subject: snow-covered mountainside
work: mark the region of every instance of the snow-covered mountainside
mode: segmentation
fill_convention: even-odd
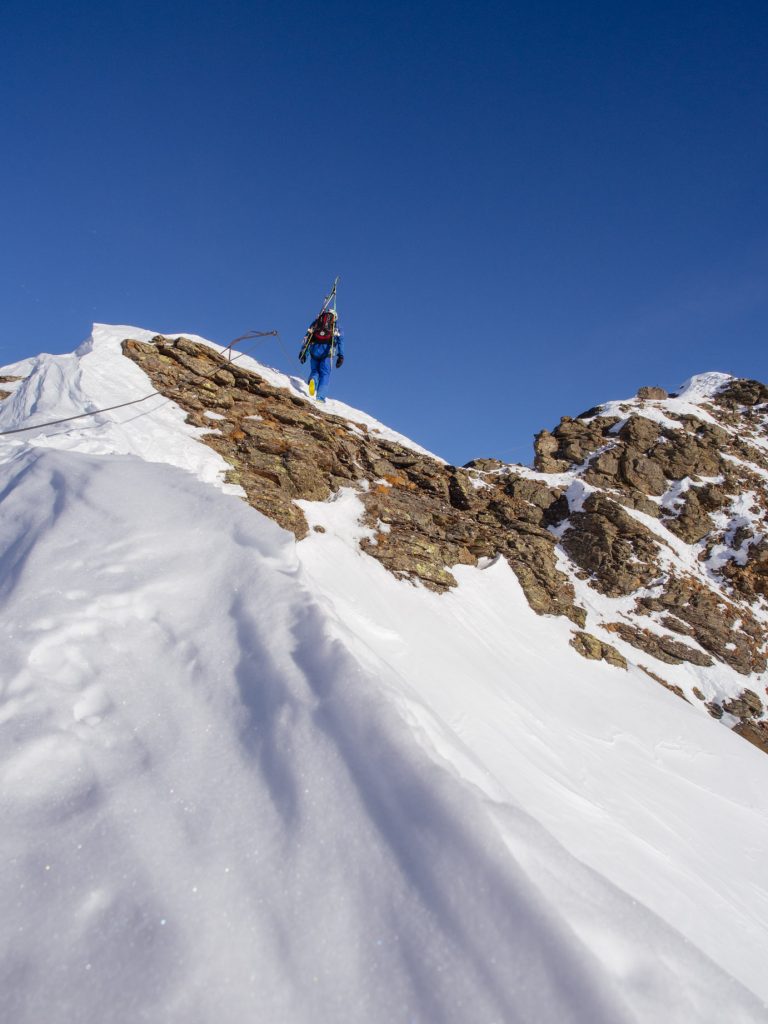
[[[535,470],[481,460],[453,468],[355,409],[309,402],[303,384],[240,356],[230,363],[201,338],[158,337],[133,327],[100,328],[71,356],[40,356],[0,370],[0,602],[3,630],[0,703],[0,1017],[4,1022],[338,1023],[756,1022],[766,1020],[768,761],[764,753],[765,629],[766,388],[720,375],[701,375],[674,398],[657,391],[601,407],[537,437]]]

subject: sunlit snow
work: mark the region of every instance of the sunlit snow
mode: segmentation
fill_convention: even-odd
[[[0,663],[0,908],[0,1019],[13,1024],[105,1024],[144,1021],[173,1024],[563,1024],[760,1022],[766,1020],[768,937],[768,757],[643,676],[581,659],[569,646],[570,622],[533,614],[511,569],[501,559],[455,570],[460,587],[443,597],[396,579],[359,548],[361,502],[350,489],[323,503],[301,503],[313,529],[300,544],[222,483],[226,465],[173,403],[159,395],[135,406],[0,439],[0,599],[3,641]],[[0,406],[0,431],[140,398],[153,388],[138,367],[120,354],[119,340],[153,336],[136,328],[100,328],[71,356],[42,356],[3,371],[28,376]],[[330,411],[399,439],[359,411],[329,401]],[[274,384],[302,393],[302,382],[259,368]],[[679,401],[700,401],[690,387]]]

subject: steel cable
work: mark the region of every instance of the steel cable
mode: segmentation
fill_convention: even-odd
[[[0,431],[0,436],[6,436],[61,424],[111,411],[141,403],[151,398],[163,394],[157,390],[140,398],[99,409],[77,414],[67,417],[23,427]],[[272,332],[251,332],[236,339],[227,346],[219,356],[228,351],[231,357],[231,349],[234,344],[244,339],[263,340],[267,337],[275,336],[279,338],[279,334],[276,330]],[[223,367],[217,366],[212,373],[202,376],[201,380],[208,380]],[[229,360],[230,363],[248,354],[248,351],[242,351]]]

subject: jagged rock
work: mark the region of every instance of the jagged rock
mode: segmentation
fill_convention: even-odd
[[[562,538],[562,546],[577,565],[590,574],[590,585],[603,594],[613,597],[629,594],[640,587],[648,585],[659,576],[660,570],[657,560],[658,544],[652,533],[629,515],[615,502],[599,494],[591,494],[584,503],[583,511],[573,514],[570,521],[571,525]]]
[[[628,446],[622,453],[619,465],[621,479],[627,486],[644,495],[660,496],[664,494],[668,487],[668,482],[661,468],[656,461]]]
[[[612,495],[617,503],[626,508],[633,509],[641,512],[654,518],[660,518],[660,507],[639,491],[633,489],[622,492],[616,492]]]
[[[768,541],[763,537],[758,543],[750,545],[747,551],[747,557],[746,564],[742,565],[733,560],[728,562],[721,570],[722,576],[729,581],[737,592],[750,601],[760,597],[768,598]],[[738,532],[734,538],[734,546],[739,547],[742,542],[738,538]]]
[[[610,438],[610,430],[619,420],[615,417],[606,417],[598,415],[590,420],[574,419],[570,417],[563,417],[551,436],[558,443],[554,453],[555,459],[560,462],[564,462],[568,467],[580,464],[605,445]],[[543,431],[537,438],[542,438]]]
[[[624,641],[661,661],[671,664],[679,664],[686,662],[702,666],[710,666],[714,663],[711,657],[671,637],[654,633],[646,629],[625,623],[609,623],[604,627],[609,631],[614,632]]]
[[[714,400],[717,404],[735,406],[753,406],[768,402],[768,386],[758,381],[749,379],[738,379],[729,383],[717,393]]]
[[[694,544],[706,537],[713,525],[709,515],[701,504],[699,496],[695,490],[691,489],[686,493],[682,509],[674,516],[665,518],[665,525],[677,536],[687,543]]]
[[[663,400],[668,398],[669,396],[668,392],[663,388],[656,386],[641,386],[637,392],[637,398],[644,400]]]
[[[627,446],[641,453],[646,453],[658,443],[662,435],[662,430],[660,424],[641,415],[629,417],[622,426],[617,435]]]
[[[684,622],[673,615],[669,614],[661,615],[660,624],[671,631],[690,637],[694,636],[695,631],[689,624]]]
[[[567,469],[567,462],[555,458],[554,456],[560,446],[557,440],[548,430],[543,430],[534,437],[534,450],[535,454],[534,463],[535,469],[540,472],[556,473]]]
[[[654,456],[665,476],[671,480],[681,480],[685,478],[698,476],[713,477],[720,475],[720,448],[730,440],[725,432],[696,420],[694,433],[683,430],[668,430],[664,432],[666,443],[658,445],[654,452]]]
[[[460,470],[449,467],[449,471],[453,469],[452,473],[449,472],[448,483],[448,491],[449,501],[452,507],[464,511],[470,510],[476,502],[474,500],[475,490],[468,475]]]
[[[688,489],[682,500],[682,504],[674,515],[665,518],[665,524],[670,530],[687,543],[694,544],[704,539],[713,529],[712,513],[722,510],[728,504],[728,497],[722,487],[711,483],[704,486]]]
[[[763,714],[764,708],[760,698],[752,689],[744,689],[738,698],[723,702],[723,709],[736,717],[744,719],[748,719],[759,717]]]
[[[539,527],[548,527],[568,516],[569,511],[568,504],[561,489],[551,487],[539,481],[507,474],[504,479],[503,494],[497,494],[488,498],[488,505],[500,522],[519,526],[523,523]]]
[[[508,537],[505,554],[509,563],[517,575],[530,606],[540,614],[565,615],[580,627],[586,623],[586,611],[575,604],[575,595],[571,582],[558,570],[554,549],[554,538],[519,534]]]
[[[601,452],[592,459],[583,477],[586,482],[595,487],[616,488],[620,469],[621,449],[615,444],[606,450]]]
[[[718,511],[724,508],[727,502],[728,497],[723,487],[717,484],[709,483],[696,489],[701,507],[710,513]]]
[[[580,631],[572,633],[570,644],[581,656],[589,660],[602,660],[602,644],[600,640],[587,632]]]
[[[566,494],[563,493],[545,510],[542,524],[548,528],[556,527],[563,523],[570,516],[570,506]]]
[[[755,538],[751,528],[745,525],[741,525],[734,531],[731,543],[734,549],[738,549],[746,540],[754,541]]]
[[[627,670],[627,661],[614,647],[601,641],[593,635],[583,631],[573,633],[569,644],[580,654],[584,657],[591,660],[603,660],[616,667]]]
[[[522,477],[509,476],[505,488],[505,492],[512,497],[529,503],[544,511],[548,510],[554,502],[563,492],[559,489],[554,489],[543,482]]]
[[[637,603],[639,611],[671,612],[692,629],[691,634],[704,649],[742,674],[765,671],[767,657],[761,647],[768,640],[765,630],[747,609],[735,606],[693,578],[672,576],[661,593],[656,596],[640,598]]]
[[[753,464],[762,470],[768,472],[768,454],[761,448],[751,443],[746,434],[734,439],[731,446],[731,452],[745,461]]]

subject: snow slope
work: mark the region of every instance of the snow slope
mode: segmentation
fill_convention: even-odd
[[[355,545],[361,503],[351,491],[304,507],[310,522],[326,527],[300,543],[244,503],[222,481],[225,465],[172,403],[158,396],[136,406],[0,440],[0,603],[4,641],[0,658],[0,1020],[18,1022],[190,1022],[194,1024],[384,1022],[749,1022],[766,1020],[768,758],[646,679],[580,659],[568,646],[569,624],[532,613],[507,563],[457,570],[459,590],[442,597],[396,580]],[[119,340],[151,333],[103,326],[72,356],[42,356],[2,372],[28,376],[0,406],[0,431],[138,398],[152,390],[141,371],[119,353]],[[372,424],[364,415],[335,403],[332,412]],[[263,369],[272,383],[297,389],[300,383]]]

